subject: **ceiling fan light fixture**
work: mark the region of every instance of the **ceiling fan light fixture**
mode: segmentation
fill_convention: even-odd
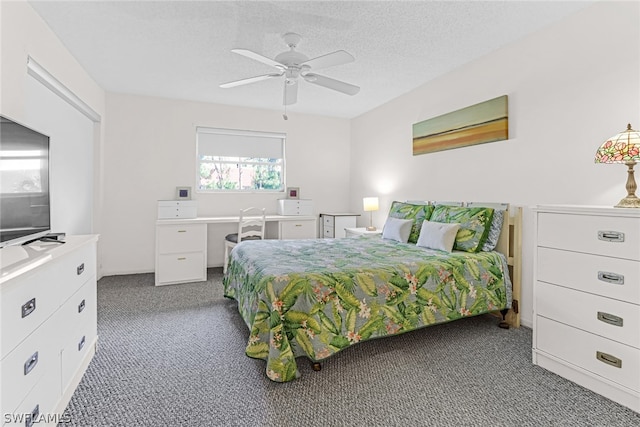
[[[313,70],[345,64],[356,60],[353,56],[344,50],[340,50],[310,59],[305,55],[295,50],[301,38],[297,33],[286,33],[283,38],[290,50],[282,53],[271,59],[247,49],[232,49],[232,52],[276,68],[279,72],[234,81],[221,84],[221,88],[228,88],[260,81],[275,77],[285,76],[284,86],[285,90],[283,103],[285,106],[295,104],[297,100],[298,77],[302,76],[308,82],[349,95],[354,95],[360,91],[359,87],[348,83],[310,72]]]

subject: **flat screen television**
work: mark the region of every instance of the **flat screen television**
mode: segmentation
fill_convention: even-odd
[[[0,248],[10,245],[24,243],[42,237],[50,232],[49,153],[49,137],[16,122],[4,116],[0,116]]]

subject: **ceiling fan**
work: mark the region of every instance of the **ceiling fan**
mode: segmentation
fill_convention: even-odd
[[[284,77],[284,90],[283,105],[291,105],[296,103],[299,77],[310,83],[331,89],[349,95],[355,95],[360,91],[359,87],[348,83],[317,74],[313,71],[318,69],[345,64],[356,60],[353,56],[344,50],[340,50],[311,59],[305,55],[295,50],[302,37],[295,33],[287,33],[282,37],[290,50],[282,53],[271,59],[247,49],[234,49],[230,51],[277,68],[276,72],[256,76],[221,84],[220,88],[229,88],[274,78]]]

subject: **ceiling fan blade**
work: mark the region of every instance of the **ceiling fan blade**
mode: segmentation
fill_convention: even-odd
[[[334,66],[345,64],[354,61],[355,59],[352,55],[347,52],[343,50],[339,50],[334,52],[305,61],[300,65],[306,65],[315,70],[318,69]]]
[[[360,89],[360,87],[341,81],[337,80],[324,76],[312,73],[308,73],[303,76],[305,80],[311,83],[331,89],[350,95],[354,95],[358,93]]]
[[[278,62],[274,60],[254,52],[247,49],[233,49],[230,51],[263,63],[267,65],[273,66],[278,68],[285,69],[286,67],[285,65]]]
[[[297,101],[298,83],[296,79],[294,84],[287,84],[287,82],[285,79],[284,90],[284,94],[283,105],[291,105],[296,103]]]
[[[268,74],[252,77],[220,84],[220,88],[229,88],[241,85],[248,84],[260,81],[269,79],[270,78],[279,77],[283,75],[283,73],[271,73]]]

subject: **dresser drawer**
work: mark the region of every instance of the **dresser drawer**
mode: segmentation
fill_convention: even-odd
[[[17,407],[10,409],[11,414],[6,414],[9,410],[5,411],[3,421],[6,421],[3,427],[13,426],[22,427],[29,425],[26,421],[28,415],[32,416],[34,420],[38,420],[41,422],[33,423],[32,427],[49,426],[53,426],[57,425],[57,421],[61,421],[65,418],[62,415],[53,413],[61,396],[60,383],[60,366],[51,366],[38,382],[24,398]],[[52,423],[45,423],[49,421]]]
[[[57,318],[56,321],[59,322],[60,328],[65,331],[70,331],[78,328],[79,325],[91,325],[95,326],[97,322],[97,286],[94,278],[82,287],[71,297],[67,301],[56,314]]]
[[[206,280],[206,270],[205,265],[204,252],[190,252],[192,253],[174,254],[168,254],[160,255],[157,271],[157,284],[161,285],[166,283],[185,282],[202,281]]]
[[[538,226],[537,245],[541,246],[609,256],[635,260],[640,260],[640,221],[636,218],[613,216],[582,215],[551,213],[542,212],[538,214]]]
[[[61,381],[62,389],[66,389],[74,378],[82,361],[91,350],[97,335],[96,322],[85,320],[91,318],[95,319],[96,315],[95,309],[95,305],[91,305],[84,310],[85,322],[81,323],[77,323],[74,327],[65,332],[63,342],[63,348],[61,354]]]
[[[323,216],[323,225],[326,227],[334,228],[334,216],[324,215]]]
[[[53,270],[37,270],[6,285],[1,289],[2,293],[0,300],[0,324],[2,328],[1,341],[2,353],[0,359],[4,357],[48,318],[59,306],[60,301],[55,284],[50,282],[49,273],[60,274],[61,268]]]
[[[316,222],[309,220],[305,220],[301,221],[280,221],[280,239],[308,239],[317,237]]]
[[[640,350],[539,316],[536,322],[537,331],[536,346],[538,350],[547,353],[588,371],[596,375],[610,380],[636,392],[640,391]],[[616,366],[616,361],[620,361],[620,366]]]
[[[536,272],[538,280],[563,286],[636,304],[640,304],[640,262],[616,258],[573,252],[542,247],[537,247],[537,259]]]
[[[207,231],[206,224],[179,224],[177,225],[163,225],[157,227],[158,250],[161,254],[203,251],[206,246]]]
[[[2,403],[1,407],[7,412],[16,408],[25,396],[49,370],[54,369],[58,366],[59,355],[52,335],[58,331],[52,330],[46,324],[39,328],[3,359],[0,366],[2,377],[1,392]]]
[[[640,348],[640,306],[594,295],[559,286],[538,282],[536,288],[536,312],[537,316],[543,316],[634,347]]]

